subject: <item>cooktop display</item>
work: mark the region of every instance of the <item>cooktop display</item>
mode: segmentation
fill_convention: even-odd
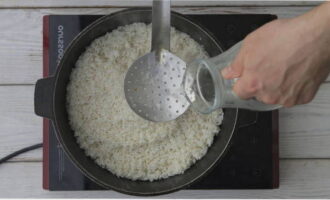
[[[200,181],[191,185],[188,189],[265,189],[276,188],[279,186],[278,123],[278,112],[256,112],[243,110],[239,110],[237,126],[232,140],[224,157],[213,170]],[[56,137],[55,131],[51,121],[44,119],[43,140],[44,145],[43,158],[43,188],[51,190],[93,190],[104,189],[91,180],[84,176],[65,154]],[[44,17],[43,34],[43,53],[44,57],[43,70],[44,77],[50,76],[55,73],[57,65],[62,57],[65,49],[73,38],[82,30],[91,23],[100,17],[100,15],[53,15]],[[276,18],[276,16],[270,15],[188,15],[194,20],[210,31],[217,39],[221,46],[225,49],[227,49],[242,39],[252,31],[264,24]]]

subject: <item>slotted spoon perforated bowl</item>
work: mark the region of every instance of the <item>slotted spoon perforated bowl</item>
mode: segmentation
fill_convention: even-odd
[[[180,58],[169,52],[170,46],[170,0],[153,0],[152,19],[152,37],[151,52],[141,57],[133,63],[127,72],[124,83],[125,96],[128,103],[132,109],[134,111],[140,116],[148,120],[157,122],[173,120],[184,113],[189,108],[189,103],[185,96],[184,90],[181,86],[186,68],[186,63],[180,59]]]

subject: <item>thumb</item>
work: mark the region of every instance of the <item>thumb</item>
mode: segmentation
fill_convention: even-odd
[[[240,77],[243,71],[243,65],[240,60],[240,58],[236,58],[232,63],[221,71],[222,76],[226,79],[231,79]]]

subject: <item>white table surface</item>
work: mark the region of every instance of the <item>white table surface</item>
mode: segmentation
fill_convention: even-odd
[[[42,119],[34,115],[33,101],[34,85],[37,79],[42,78],[42,16],[48,14],[106,14],[120,10],[127,6],[138,5],[148,5],[151,1],[125,1],[103,0],[96,1],[84,0],[56,0],[0,0],[0,153],[0,157],[16,150],[42,141]],[[280,189],[270,190],[210,190],[206,191],[194,190],[181,191],[160,197],[169,198],[279,198],[317,197],[321,198],[330,197],[330,78],[328,78],[319,91],[316,97],[310,104],[289,109],[280,109]],[[5,164],[0,165],[0,197],[110,197],[125,198],[130,197],[111,191],[48,192],[42,189],[42,151],[38,149],[15,158]],[[309,10],[319,3],[315,2],[248,2],[196,1],[192,2],[183,1],[174,3],[176,12],[195,14],[201,13],[218,14],[262,13],[277,14],[280,18],[296,16]]]

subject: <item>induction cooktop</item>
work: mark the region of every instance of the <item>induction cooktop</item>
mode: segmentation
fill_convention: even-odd
[[[278,111],[266,112],[258,112],[243,110],[239,110],[238,119],[238,125],[225,156],[212,171],[200,181],[192,185],[188,189],[265,189],[278,188],[279,184],[279,164],[278,141]],[[100,190],[104,189],[82,174],[66,155],[63,150],[56,137],[55,130],[51,121],[44,119],[43,124],[43,141],[44,145],[43,156],[43,188],[50,190]],[[52,15],[43,17],[43,73],[44,77],[53,75],[66,47],[77,34],[92,22],[101,17],[100,15]],[[223,48],[227,49],[242,39],[251,32],[262,25],[277,18],[273,15],[190,15],[188,16],[209,30],[216,37]]]

